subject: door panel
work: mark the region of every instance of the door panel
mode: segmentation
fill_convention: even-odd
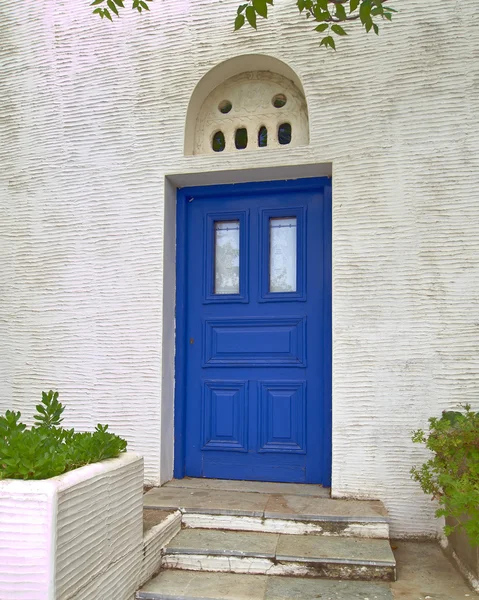
[[[329,484],[331,445],[331,331],[330,234],[331,230],[330,183],[327,179],[306,180],[182,189],[178,196],[178,243],[184,242],[184,248],[178,247],[178,304],[177,377],[177,449],[176,476],[303,482]]]

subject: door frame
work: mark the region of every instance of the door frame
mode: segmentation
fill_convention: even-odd
[[[324,245],[325,251],[323,258],[324,288],[329,297],[327,304],[328,309],[323,312],[323,323],[326,334],[321,342],[324,359],[322,368],[324,383],[324,398],[322,415],[325,422],[322,453],[323,472],[328,474],[324,486],[331,486],[332,458],[332,182],[330,177],[311,177],[303,179],[266,181],[249,183],[195,186],[177,189],[176,206],[176,298],[175,317],[176,321],[175,352],[174,434],[174,478],[179,479],[185,477],[186,421],[186,371],[187,341],[186,316],[188,287],[186,263],[188,246],[187,225],[187,205],[191,198],[220,198],[227,191],[229,197],[246,193],[253,193],[257,195],[264,195],[271,192],[288,193],[295,190],[300,191],[317,190],[319,184],[324,187],[325,217],[323,224]]]

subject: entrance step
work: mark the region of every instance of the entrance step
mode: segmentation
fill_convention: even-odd
[[[181,510],[183,527],[289,534],[307,534],[386,539],[390,536],[386,509],[380,501],[337,500],[329,498],[327,490],[319,486],[296,484],[285,484],[197,479],[174,481],[160,488],[153,488],[144,495],[144,505],[146,509]]]
[[[289,535],[266,533],[191,529],[181,531],[165,548],[161,568],[168,569],[273,575],[378,581],[395,581],[395,560],[388,540],[298,535]]]
[[[326,600],[390,600],[394,600],[388,584],[383,583],[356,581],[333,581],[314,579],[281,577],[243,574],[190,572],[180,571],[164,571],[145,585],[136,595],[138,600],[316,600],[320,598]]]

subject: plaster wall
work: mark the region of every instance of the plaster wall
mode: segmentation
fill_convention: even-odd
[[[320,48],[311,24],[298,19],[293,1],[279,0],[267,22],[261,22],[259,31],[231,32],[236,3],[193,0],[154,2],[150,13],[141,17],[129,11],[113,23],[96,20],[87,2],[26,0],[21,8],[0,2],[0,410],[18,408],[29,416],[42,389],[56,388],[67,407],[66,424],[88,430],[100,421],[128,439],[130,449],[144,454],[147,482],[160,483],[172,475],[173,426],[174,185],[190,174],[190,183],[232,180],[228,172],[262,178],[286,165],[297,172],[302,164],[313,174],[326,164],[333,164],[333,495],[381,498],[391,513],[393,535],[435,535],[434,507],[409,478],[409,467],[425,457],[410,441],[410,430],[426,424],[428,417],[463,401],[478,406],[479,190],[479,19],[474,0],[397,1],[400,14],[378,37],[357,32],[340,42],[337,54]],[[301,80],[309,106],[310,146],[208,156],[184,156],[184,128],[189,103],[198,81],[222,61],[246,54],[267,55],[285,62]],[[245,61],[245,71],[264,63],[258,58]]]

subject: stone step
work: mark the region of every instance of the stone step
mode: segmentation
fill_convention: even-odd
[[[396,563],[390,546],[387,540],[265,533],[193,529],[183,529],[164,549],[162,569],[178,569],[196,571],[207,571],[307,577],[318,577],[338,579],[394,581],[396,573]]]
[[[283,484],[252,482],[239,482],[207,480],[176,480],[162,487],[149,490],[144,496],[144,505],[146,509],[181,510],[183,517],[183,526],[194,528],[220,529],[290,534],[309,534],[387,539],[389,535],[387,512],[383,504],[378,501],[332,499],[326,496],[326,491],[323,487],[297,484]]]
[[[305,578],[296,578],[242,574],[175,571],[171,570],[162,572],[142,588],[136,595],[137,600],[316,600],[320,599],[325,600],[394,600],[388,584],[384,583],[356,581],[334,581]]]

